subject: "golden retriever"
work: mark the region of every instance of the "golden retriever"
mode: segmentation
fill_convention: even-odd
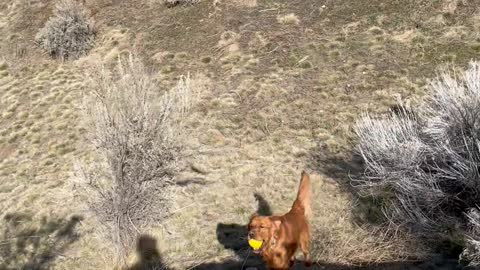
[[[311,262],[309,256],[309,250],[310,232],[307,218],[310,212],[310,178],[308,174],[303,171],[301,177],[299,188],[296,199],[289,212],[281,216],[258,216],[254,214],[251,218],[248,227],[248,239],[254,239],[262,242],[261,247],[253,252],[261,255],[268,268],[273,270],[276,269],[281,270],[288,269],[293,265],[297,248],[303,252],[306,267],[311,266]]]

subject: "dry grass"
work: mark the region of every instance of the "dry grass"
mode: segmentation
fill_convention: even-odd
[[[234,5],[238,5],[243,7],[252,8],[257,6],[258,5],[258,1],[256,0],[223,0],[222,2],[230,3]],[[214,0],[214,4],[220,2],[219,0]]]
[[[282,24],[293,24],[298,25],[300,22],[299,18],[293,13],[291,13],[286,15],[280,16],[277,17],[277,21]]]
[[[76,120],[76,112],[68,114],[64,103],[57,99],[51,99],[48,92],[55,84],[60,90],[56,97],[64,97],[68,95],[78,96],[76,92],[72,92],[68,86],[75,83],[82,83],[77,79],[70,79],[63,81],[57,78],[52,78],[47,81],[40,80],[36,78],[29,78],[24,74],[19,79],[9,75],[0,82],[2,101],[17,105],[8,118],[3,118],[0,124],[0,129],[10,136],[1,136],[7,140],[0,142],[0,147],[6,154],[1,160],[1,178],[10,180],[2,182],[2,195],[0,201],[0,207],[2,211],[2,227],[9,230],[2,232],[2,241],[6,240],[9,244],[17,246],[14,257],[10,255],[4,257],[7,261],[7,267],[20,268],[40,263],[42,254],[63,252],[74,240],[76,233],[63,237],[56,237],[57,231],[71,223],[68,221],[71,210],[56,206],[62,203],[69,204],[71,197],[66,195],[61,178],[68,177],[68,173],[71,169],[71,157],[76,154],[77,139],[67,136],[70,132],[80,133],[75,127]],[[31,95],[30,91],[15,91],[19,89],[32,89],[38,86],[42,86],[37,95]],[[17,216],[21,219],[20,224],[10,223],[7,219],[8,215]],[[20,237],[17,243],[8,238]],[[2,111],[8,114],[7,107],[2,106]],[[70,69],[67,74],[75,74],[74,70]],[[56,69],[52,69],[47,72],[53,74]],[[16,200],[14,204],[10,199]],[[65,132],[67,126],[69,132]]]
[[[352,144],[352,125],[359,111],[383,112],[396,101],[395,96],[408,100],[424,94],[425,78],[431,78],[438,64],[453,60],[462,65],[478,54],[478,9],[460,2],[456,6],[429,1],[374,1],[371,6],[382,6],[382,11],[378,12],[358,1],[350,0],[323,7],[316,0],[294,1],[215,1],[202,1],[193,6],[169,8],[143,0],[121,1],[86,1],[100,27],[95,45],[87,56],[64,64],[49,62],[31,42],[37,30],[44,26],[54,5],[53,1],[7,0],[0,3],[0,37],[4,42],[0,48],[3,65],[0,74],[0,213],[29,213],[33,216],[23,223],[33,229],[41,227],[43,216],[67,220],[73,214],[85,215],[86,204],[79,198],[71,196],[70,176],[74,159],[96,160],[85,140],[85,130],[78,118],[79,91],[84,85],[83,68],[102,63],[108,65],[129,50],[137,49],[148,67],[157,72],[154,78],[166,89],[173,87],[182,73],[201,74],[192,80],[202,91],[201,100],[184,125],[189,138],[185,144],[191,169],[184,170],[177,178],[179,185],[173,188],[175,199],[171,214],[162,226],[154,226],[148,230],[157,240],[165,262],[181,269],[199,263],[211,263],[218,266],[229,261],[240,261],[245,257],[219,242],[216,236],[218,224],[244,224],[256,205],[253,193],[260,193],[276,213],[286,211],[292,202],[301,168],[312,167],[316,172],[314,212],[315,242],[312,251],[317,259],[329,262],[350,264],[362,261],[384,261],[402,256],[406,246],[402,238],[392,241],[380,237],[368,226],[355,225],[351,212],[351,197],[342,188],[329,185],[333,181],[343,182],[347,177],[325,169],[327,163],[313,164],[309,157],[313,152],[331,156],[348,154]],[[111,267],[110,247],[92,230],[99,225],[94,219],[85,218],[76,229],[80,237],[55,254],[48,266],[57,269],[107,269]],[[3,214],[0,221],[1,228],[7,223]],[[293,13],[284,22],[281,17]],[[415,27],[412,22],[426,22]]]

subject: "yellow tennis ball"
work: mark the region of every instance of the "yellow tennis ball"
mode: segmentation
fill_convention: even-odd
[[[254,239],[250,239],[248,242],[251,247],[255,250],[257,250],[262,246],[263,242],[264,241],[259,241]]]

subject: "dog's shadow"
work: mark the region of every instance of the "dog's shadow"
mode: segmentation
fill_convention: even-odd
[[[230,223],[231,224],[219,223],[216,229],[217,240],[223,245],[225,249],[229,249],[234,251],[236,255],[241,259],[243,267],[251,266],[255,265],[257,268],[261,266],[261,259],[257,256],[253,256],[250,251],[247,240],[247,227],[245,223],[245,225]],[[272,215],[271,207],[267,201],[259,194],[255,193],[254,196],[258,204],[258,207],[256,212],[258,215],[267,216]]]

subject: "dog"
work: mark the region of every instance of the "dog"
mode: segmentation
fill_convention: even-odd
[[[310,177],[304,170],[302,173],[296,200],[294,202],[289,212],[281,216],[260,216],[253,214],[247,226],[248,234],[248,240],[254,239],[261,242],[261,247],[252,252],[261,255],[268,268],[272,270],[283,270],[288,269],[294,264],[295,254],[299,248],[302,252],[305,260],[305,266],[309,267],[312,265],[309,254],[310,231],[307,218],[311,213],[310,204],[311,191],[310,188]]]

